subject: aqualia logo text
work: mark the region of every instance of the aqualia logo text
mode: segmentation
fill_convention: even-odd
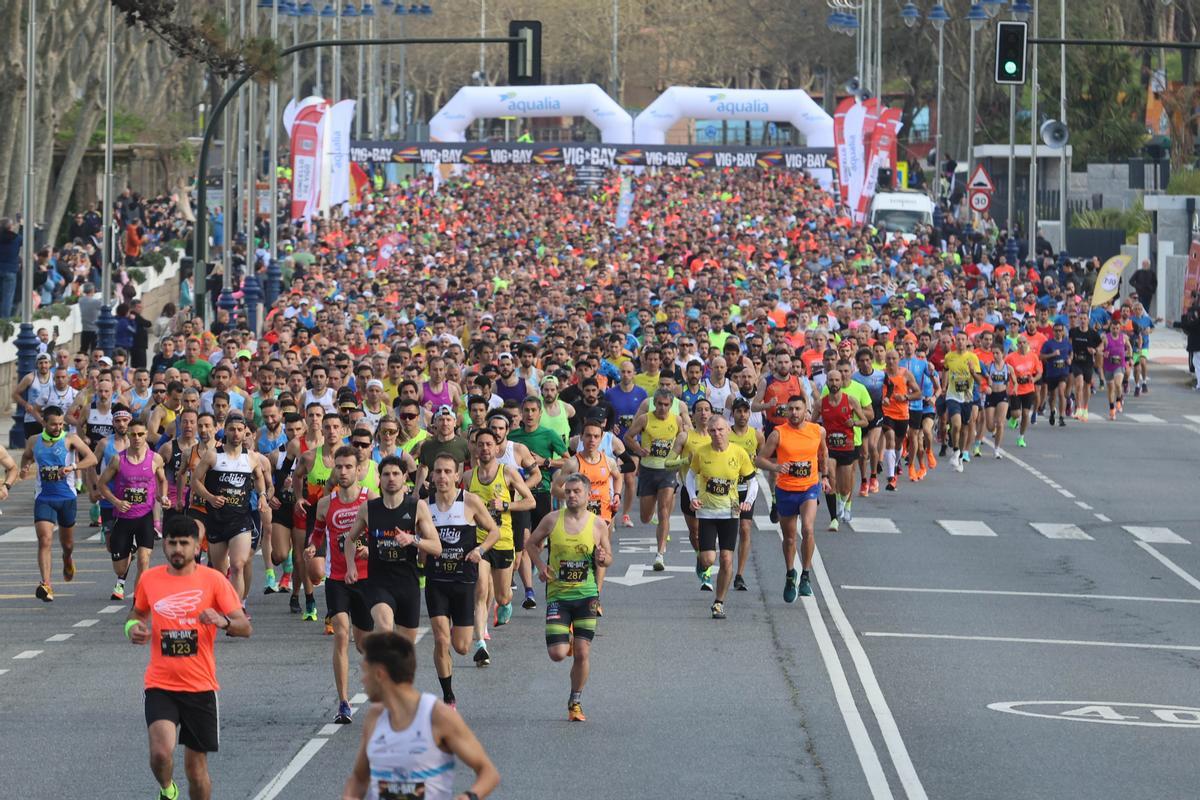
[[[725,100],[726,93],[708,94],[709,103],[714,103],[714,111],[720,113],[768,113],[770,109],[769,104],[760,100],[755,100],[739,102]]]
[[[561,104],[559,100],[549,96],[534,100],[530,100],[520,99],[521,100],[507,99],[515,97],[515,93],[507,93],[503,98],[508,100],[506,107],[508,111],[513,111],[521,113],[525,113],[541,111],[552,111],[561,109]]]

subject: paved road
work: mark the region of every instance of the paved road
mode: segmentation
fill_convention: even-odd
[[[821,535],[815,600],[784,605],[778,534],[768,525],[756,534],[747,593],[732,593],[726,622],[708,619],[709,595],[698,592],[680,523],[667,562],[685,569],[654,582],[607,586],[582,726],[564,722],[568,670],[545,659],[540,612],[517,611],[512,623],[493,637],[493,666],[483,671],[458,658],[455,687],[460,707],[503,772],[499,798],[609,797],[991,798],[1192,797],[1198,735],[1197,669],[1200,665],[1200,538],[1192,501],[1199,463],[1200,405],[1179,371],[1157,370],[1153,395],[1128,406],[1138,417],[1051,430],[1036,425],[1016,458],[976,460],[961,477],[941,468],[930,481],[856,503],[857,530]],[[0,533],[0,685],[10,725],[0,726],[0,749],[7,754],[4,791],[31,797],[68,785],[99,799],[151,795],[138,690],[146,655],[119,635],[125,607],[106,601],[112,569],[97,542],[81,544],[78,576],[50,606],[32,600],[32,549],[23,526]],[[223,751],[212,760],[218,798],[336,797],[357,744],[358,725],[333,730],[329,643],[316,624],[298,622],[281,597],[253,597],[254,639],[219,642]],[[621,530],[615,576],[651,561],[648,529]],[[3,526],[29,525],[28,485],[4,506]],[[419,686],[436,692],[429,639],[420,642]]]

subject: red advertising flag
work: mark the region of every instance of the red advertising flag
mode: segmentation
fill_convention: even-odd
[[[291,142],[291,162],[293,174],[293,194],[291,216],[292,220],[307,220],[314,212],[318,193],[322,142],[321,121],[327,109],[325,102],[307,106],[300,111],[293,124]]]
[[[867,167],[863,188],[856,211],[858,221],[864,221],[872,199],[877,189],[879,170],[885,168],[894,169],[894,156],[902,111],[898,108],[883,109],[875,123],[866,161]]]

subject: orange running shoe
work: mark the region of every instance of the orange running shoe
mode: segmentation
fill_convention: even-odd
[[[878,478],[874,476],[870,478],[870,493],[878,493],[880,490],[880,486]]]
[[[869,483],[866,479],[860,484],[859,493],[860,496],[865,497],[869,494],[870,488]]]
[[[908,471],[908,477],[911,482],[915,482],[919,479],[915,464],[915,462],[909,464]]]
[[[586,716],[585,716],[580,703],[576,701],[569,704],[568,709],[568,720],[582,722],[586,721]]]
[[[886,487],[887,491],[893,492],[897,491],[897,478],[894,476],[887,480],[887,484]]]
[[[923,465],[917,473],[917,480],[924,480],[927,475],[927,468]]]
[[[927,450],[926,453],[928,469],[932,470],[936,469],[937,465],[937,460],[932,450]]]

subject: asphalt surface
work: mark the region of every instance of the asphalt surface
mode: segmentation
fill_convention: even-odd
[[[1105,422],[1096,403],[1092,423],[1051,430],[1037,424],[1013,459],[975,459],[960,476],[944,465],[929,480],[855,502],[857,525],[898,532],[820,531],[816,598],[789,606],[781,600],[783,569],[777,532],[769,525],[755,534],[748,593],[730,592],[727,621],[709,620],[710,594],[699,592],[682,524],[675,525],[667,563],[681,568],[654,582],[607,586],[581,725],[565,722],[569,668],[545,657],[541,612],[517,609],[511,624],[492,633],[493,666],[477,670],[467,657],[456,657],[455,689],[461,710],[503,774],[497,797],[666,798],[1180,798],[1196,796],[1194,755],[1200,745],[1200,535],[1194,507],[1200,437],[1200,396],[1186,389],[1186,372],[1156,368],[1152,395],[1128,402],[1127,412],[1155,417]],[[147,654],[121,637],[125,606],[107,600],[112,578],[109,560],[96,540],[79,544],[75,582],[56,581],[56,603],[34,601],[34,548],[23,529],[31,523],[31,484],[20,485],[0,516],[0,691],[8,724],[0,726],[4,796],[47,796],[66,787],[94,798],[153,797],[139,692]],[[254,636],[248,641],[218,639],[222,751],[211,759],[216,798],[337,797],[357,746],[361,726],[329,727],[335,707],[327,636],[288,612],[285,597],[252,596]],[[616,576],[651,562],[650,529],[619,529]],[[419,688],[437,693],[429,636],[419,642]]]

